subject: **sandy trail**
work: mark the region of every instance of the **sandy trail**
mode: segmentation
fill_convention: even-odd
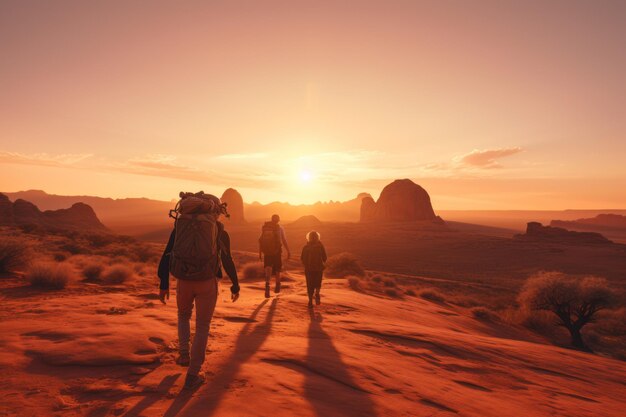
[[[154,299],[151,282],[124,289],[76,286],[58,294],[30,290],[15,279],[2,287],[0,361],[3,376],[0,385],[0,416],[283,416],[408,416],[449,415],[474,416],[530,415],[575,416],[622,416],[626,366],[623,362],[538,343],[535,336],[503,325],[482,323],[470,317],[464,310],[411,297],[401,301],[358,293],[346,288],[344,280],[324,280],[322,305],[309,312],[301,273],[292,273],[283,293],[265,301],[260,283],[243,283],[241,299],[231,304],[226,284],[222,286],[210,335],[205,371],[208,382],[193,393],[181,391],[185,369],[175,365],[176,343],[176,309],[173,300],[164,307]]]

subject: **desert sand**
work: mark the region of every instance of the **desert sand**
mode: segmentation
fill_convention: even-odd
[[[445,416],[622,416],[626,368],[625,362],[549,345],[543,339],[522,328],[477,320],[464,308],[413,297],[398,299],[352,291],[343,279],[325,279],[323,286],[323,303],[310,312],[305,306],[306,293],[302,271],[291,267],[283,293],[265,301],[259,282],[242,282],[241,300],[231,304],[226,282],[222,283],[205,363],[206,383],[193,393],[181,391],[185,369],[176,365],[176,309],[173,297],[166,306],[156,300],[156,277],[139,277],[131,284],[105,287],[76,281],[60,292],[38,290],[24,284],[22,276],[4,277],[1,281],[0,362],[3,376],[0,385],[0,416]]]

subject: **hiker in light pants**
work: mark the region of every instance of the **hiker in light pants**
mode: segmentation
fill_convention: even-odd
[[[210,325],[216,304],[218,292],[218,281],[222,276],[222,265],[231,280],[231,298],[233,302],[238,299],[240,290],[237,273],[230,251],[230,238],[222,223],[216,220],[220,214],[226,215],[225,205],[215,196],[203,194],[197,197],[199,193],[188,198],[197,198],[211,202],[208,206],[201,202],[199,209],[185,209],[187,204],[181,192],[180,213],[176,222],[179,233],[177,237],[177,227],[172,231],[167,245],[159,264],[158,273],[160,280],[160,289],[159,298],[164,305],[169,296],[169,281],[170,271],[177,279],[176,295],[178,314],[179,355],[176,361],[179,365],[189,367],[185,381],[185,389],[195,389],[205,380],[199,373],[204,361]],[[176,255],[188,262],[188,258],[193,258],[193,249],[199,247],[209,252],[215,250],[215,260],[208,271],[198,270],[195,276],[191,273],[193,265],[181,265],[176,259]],[[196,306],[196,331],[190,351],[190,323],[194,302]],[[211,224],[203,224],[199,227],[192,221],[204,221]],[[184,233],[198,233],[200,236],[179,236]],[[182,216],[188,216],[190,227],[180,219],[186,219]],[[192,243],[186,248],[183,243],[185,238]],[[208,220],[203,220],[208,211]],[[201,239],[200,245],[195,240]],[[197,258],[206,259],[205,255]],[[206,266],[206,260],[201,267]]]

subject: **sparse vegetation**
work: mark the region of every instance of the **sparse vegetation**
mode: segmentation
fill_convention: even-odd
[[[589,347],[584,343],[581,331],[583,327],[594,320],[598,312],[615,306],[616,296],[614,292],[608,285],[605,279],[596,277],[575,278],[559,272],[542,272],[528,279],[521,291],[518,300],[522,307],[532,311],[549,311],[558,317],[560,324],[569,331],[571,338],[571,344],[576,348],[581,350],[590,351]]]
[[[264,279],[265,277],[264,267],[262,262],[250,262],[245,264],[242,269],[243,271],[242,277],[243,275],[244,280],[251,280]]]
[[[397,289],[393,288],[387,288],[384,290],[384,294],[390,297],[394,298],[398,298],[400,295],[400,294]]]
[[[376,274],[371,276],[371,281],[375,283],[381,283],[383,279],[380,275]]]
[[[479,320],[488,321],[495,321],[499,318],[498,317],[494,312],[487,308],[483,306],[477,306],[479,307],[474,307],[470,309],[471,313],[473,317]]]
[[[360,278],[356,276],[349,276],[348,278],[347,276],[347,281],[350,288],[356,291],[361,291],[361,278]]]
[[[396,287],[397,285],[397,284],[396,280],[392,277],[388,277],[383,280],[383,285],[386,287]]]
[[[104,265],[99,262],[92,262],[84,265],[82,272],[86,280],[93,281],[99,280],[104,270]]]
[[[26,277],[32,286],[40,288],[53,289],[64,289],[73,275],[73,269],[69,264],[63,263],[37,263],[32,265],[27,272]]]
[[[8,272],[12,272],[23,269],[27,266],[31,256],[31,251],[29,246],[24,240],[13,238],[3,238],[0,242],[0,272],[4,273]]]
[[[361,277],[365,275],[365,272],[358,259],[352,253],[343,252],[329,257],[326,263],[326,268],[325,272],[327,276],[343,278],[351,275]]]
[[[417,296],[417,294],[415,290],[411,289],[406,289],[405,292],[406,295],[413,296]]]
[[[102,281],[107,284],[115,285],[124,283],[131,279],[134,275],[133,271],[128,266],[121,264],[115,264],[106,269],[102,275]]]
[[[431,301],[437,302],[441,303],[446,301],[443,295],[438,291],[434,289],[424,289],[419,292],[419,296],[424,299]]]

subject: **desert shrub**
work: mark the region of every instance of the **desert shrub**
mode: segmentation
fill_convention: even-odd
[[[383,279],[383,285],[386,287],[396,287],[397,285],[396,281],[394,278],[390,277]]]
[[[381,283],[383,279],[380,275],[374,275],[371,277],[371,281],[377,283]]]
[[[424,299],[431,301],[438,302],[445,302],[445,299],[443,295],[438,291],[434,289],[430,288],[431,289],[424,289],[419,292],[419,296]]]
[[[411,296],[417,296],[417,294],[415,290],[411,289],[407,289],[406,291],[405,289],[405,294]]]
[[[14,238],[3,238],[0,242],[0,272],[12,272],[23,269],[27,266],[31,256],[31,249],[27,242],[23,240]]]
[[[102,233],[95,233],[93,234],[89,234],[85,236],[88,241],[92,247],[99,248],[106,246],[115,242],[115,236],[113,235]]]
[[[243,273],[242,275],[245,280],[253,280],[258,279],[265,278],[264,266],[262,262],[248,262],[243,267]]]
[[[360,291],[361,289],[361,278],[360,278],[356,276],[349,276],[347,279],[348,284],[350,288],[356,291]]]
[[[137,243],[132,246],[133,251],[135,260],[142,262],[156,261],[160,258],[161,252],[159,249],[152,245],[146,244],[141,244]]]
[[[62,262],[68,259],[68,254],[64,252],[57,252],[53,254],[53,259],[57,262]]]
[[[80,254],[85,254],[90,252],[87,248],[80,244],[76,242],[68,242],[59,246],[60,249],[64,251],[68,252],[73,255]]]
[[[331,277],[346,277],[350,275],[355,276],[359,276],[361,277],[365,275],[365,271],[356,257],[352,253],[343,252],[329,257],[326,263],[326,274]]]
[[[477,306],[479,307],[474,307],[470,309],[472,316],[477,319],[487,321],[493,321],[497,320],[497,316],[494,312],[487,308],[483,306]]]
[[[88,280],[93,281],[100,279],[101,275],[104,270],[104,265],[99,262],[92,262],[87,264],[83,267],[82,272],[83,276]]]
[[[541,272],[529,278],[524,285],[518,298],[518,302],[522,307],[532,311],[547,311],[553,313],[559,320],[561,325],[569,331],[572,345],[578,349],[591,351],[583,340],[581,331],[584,326],[594,320],[598,312],[613,307],[617,300],[615,292],[609,286],[605,279],[596,277],[575,278],[559,272]]]
[[[128,266],[121,264],[115,264],[106,269],[102,275],[102,281],[107,284],[121,284],[127,281],[133,277],[133,272]]]
[[[401,295],[400,294],[399,291],[395,288],[387,288],[384,290],[384,294],[390,297],[397,298]]]
[[[41,288],[54,289],[64,289],[74,273],[71,266],[65,263],[38,263],[31,266],[28,270],[26,276],[32,286]]]

